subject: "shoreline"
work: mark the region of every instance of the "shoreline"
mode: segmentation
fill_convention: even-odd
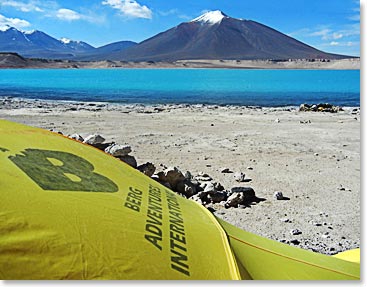
[[[8,104],[8,106],[3,106],[2,109],[7,108],[11,109],[16,108],[27,107],[37,104],[53,107],[55,106],[66,107],[73,107],[77,106],[81,109],[87,109],[88,105],[90,107],[103,108],[106,109],[113,108],[111,109],[127,108],[131,109],[140,107],[145,108],[184,108],[191,107],[202,108],[206,107],[213,108],[232,108],[239,109],[244,108],[248,109],[269,110],[285,110],[287,111],[299,109],[299,105],[269,106],[251,105],[229,104],[222,104],[200,103],[195,104],[191,103],[131,103],[119,102],[97,101],[65,100],[28,98],[13,96],[0,96],[0,101],[4,105]],[[360,109],[360,105],[353,106],[341,106],[342,108],[347,110]],[[309,103],[312,104],[319,104],[317,103]],[[92,108],[88,110],[94,110]]]
[[[276,70],[280,69],[291,70],[360,70],[360,58],[355,58],[335,60],[312,60],[300,59],[278,60],[214,60],[206,59],[166,61],[142,61],[138,62],[128,61],[114,61],[110,60],[92,61],[60,60],[24,58],[14,53],[0,53],[0,69],[24,69],[28,68],[35,69],[262,69],[271,69]]]
[[[194,175],[203,172],[208,174],[227,189],[237,186],[253,188],[257,196],[266,200],[244,208],[225,208],[219,205],[213,205],[215,215],[247,231],[301,248],[327,254],[333,254],[360,246],[360,192],[360,107],[349,107],[338,113],[310,112],[300,112],[297,107],[260,107],[204,105],[167,105],[121,104],[97,102],[44,101],[12,98],[0,99],[0,118],[46,129],[61,132],[65,135],[77,133],[84,137],[95,132],[102,135],[109,141],[130,145],[133,150],[132,154],[140,164],[151,162],[158,168],[160,164],[178,167],[182,172],[189,171]],[[232,174],[220,172],[225,168],[244,173],[249,181],[237,183]],[[279,191],[290,200],[275,200],[273,194]],[[301,235],[291,235],[293,229],[300,229]]]

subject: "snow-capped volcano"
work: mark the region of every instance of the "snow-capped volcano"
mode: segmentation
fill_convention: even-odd
[[[206,24],[216,24],[221,22],[224,18],[228,18],[228,16],[221,11],[220,10],[217,10],[213,11],[209,11],[198,17],[190,21],[193,22],[198,22]]]
[[[221,11],[217,10],[207,12],[191,21],[182,23],[164,32],[158,34],[148,39],[129,49],[122,51],[110,54],[108,59],[115,60],[146,61],[169,61],[203,59],[244,60],[270,59],[277,60],[300,59],[330,59],[345,58],[345,56],[335,55],[323,52],[262,24],[254,21],[232,18]]]

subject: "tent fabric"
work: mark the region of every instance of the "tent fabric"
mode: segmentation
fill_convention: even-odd
[[[0,279],[227,279],[240,279],[236,263],[225,234],[212,214],[194,202],[183,198],[122,162],[94,148],[47,131],[4,121],[0,121],[0,274]]]
[[[220,219],[217,219],[225,230],[227,234],[232,248],[237,258],[237,263],[241,266],[240,270],[245,269],[248,275],[255,280],[359,280],[360,276],[360,264],[355,262],[350,262],[350,256],[343,256],[344,260],[331,256],[312,252],[291,246],[250,233],[236,227]],[[353,251],[354,258],[359,257],[359,248],[358,251]]]
[[[291,247],[244,231],[216,218],[204,207],[180,196],[124,163],[92,147],[48,131],[0,120],[0,280],[17,279],[106,279],[113,280],[122,279],[231,280],[246,279],[349,280],[359,280],[359,263],[352,262]]]

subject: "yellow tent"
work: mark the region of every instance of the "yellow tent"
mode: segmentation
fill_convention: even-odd
[[[192,201],[182,198],[163,186],[122,162],[94,148],[51,132],[6,121],[0,121],[0,279],[179,279],[233,280],[240,279],[264,279],[359,280],[360,263],[302,250],[248,233],[216,218],[202,206]]]

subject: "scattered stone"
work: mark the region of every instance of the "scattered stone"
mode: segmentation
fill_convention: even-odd
[[[253,167],[247,167],[248,170],[253,170]]]
[[[217,191],[213,183],[209,182],[210,183],[207,183],[204,189],[204,192],[208,194],[215,194]]]
[[[225,204],[226,209],[227,208],[232,207],[236,207],[243,202],[244,202],[244,198],[245,198],[243,193],[239,192],[234,192],[236,193],[231,194],[228,198]]]
[[[317,112],[325,112],[336,113],[340,111],[344,111],[342,107],[332,105],[327,103],[323,103],[310,105],[305,103],[300,105],[299,110],[301,112],[306,112],[310,111]]]
[[[314,156],[319,156],[319,153],[314,153]]]
[[[293,235],[299,235],[303,233],[298,229],[293,229],[289,231],[291,232],[290,233]]]
[[[186,171],[184,175],[185,178],[189,180],[193,179],[192,178],[192,173],[191,175],[190,171]]]
[[[228,168],[223,168],[221,171],[221,173],[233,173],[233,171],[232,171]]]
[[[209,175],[204,173],[205,174],[200,175],[195,177],[196,180],[201,181],[211,181],[212,179]]]
[[[121,156],[125,156],[129,154],[132,150],[130,146],[128,145],[124,145],[115,144],[108,146],[105,150],[105,152],[110,154],[113,156],[117,157]]]
[[[83,143],[85,143],[91,145],[102,144],[105,140],[105,138],[98,134],[92,134],[94,135],[90,135],[84,139]]]
[[[194,184],[187,180],[182,181],[178,182],[176,186],[175,191],[183,195],[187,198],[188,198],[196,194],[197,192],[196,187]]]
[[[184,181],[185,179],[185,178],[181,171],[180,171],[175,167],[170,167],[163,171],[164,177],[164,181],[168,182],[173,189],[175,189],[178,183]]]
[[[78,134],[73,134],[69,136],[69,138],[82,142],[84,141],[83,137]]]
[[[294,240],[290,240],[290,244],[291,243],[295,245],[299,245],[300,243],[300,241],[296,239],[292,239]]]
[[[227,198],[227,193],[223,192],[217,192],[209,194],[208,195],[208,199],[212,201],[210,202],[216,203],[220,203],[218,202],[225,201]]]
[[[274,121],[276,123],[280,123],[280,119],[278,118]]]
[[[242,194],[242,199],[244,200],[240,203],[248,203],[253,201],[257,199],[256,198],[255,191],[250,187],[235,187],[231,188],[230,192],[228,192],[229,197],[230,196],[234,194],[238,193]]]
[[[153,163],[148,162],[138,166],[137,169],[149,177],[153,176],[154,172],[155,172],[156,168]]]
[[[137,162],[134,156],[126,155],[124,156],[120,156],[116,157],[118,158],[122,161],[131,166],[134,168],[137,168]]]
[[[234,175],[234,179],[238,182],[244,182],[245,180],[245,174],[241,172],[236,172]]]
[[[301,119],[300,123],[303,124],[307,124],[311,123],[311,120],[304,120],[302,121]]]
[[[278,220],[282,221],[280,222],[291,223],[291,220],[288,218],[282,218]]]
[[[223,191],[224,189],[224,188],[221,183],[217,182],[216,183],[215,181],[214,186],[217,191]]]
[[[321,237],[327,239],[325,238],[330,238],[329,232],[325,232],[325,233],[321,235]]]
[[[278,191],[274,193],[273,196],[276,200],[283,200],[284,198],[283,194],[281,194],[283,193]]]

